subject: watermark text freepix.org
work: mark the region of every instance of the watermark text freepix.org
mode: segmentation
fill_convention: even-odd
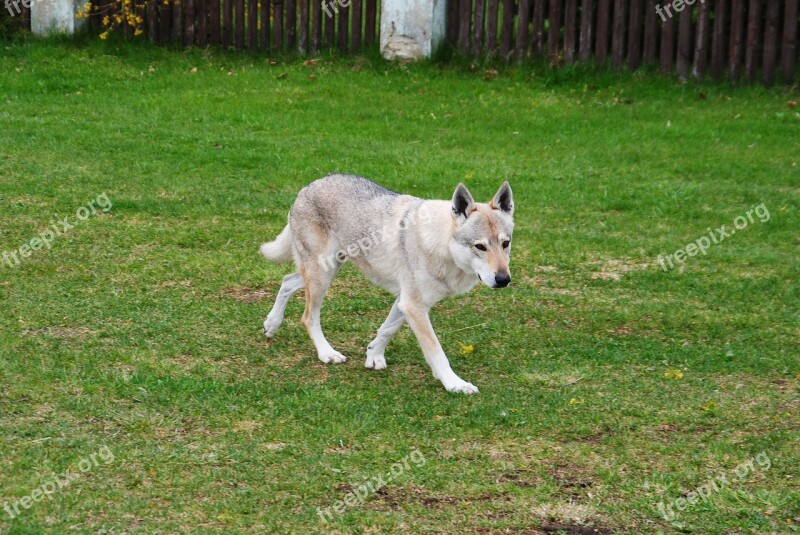
[[[699,251],[704,256],[711,245],[715,245],[732,236],[737,230],[741,230],[747,227],[748,223],[754,223],[753,213],[755,213],[761,223],[769,221],[770,215],[768,210],[763,202],[747,211],[744,215],[737,216],[733,222],[733,228],[727,229],[725,224],[715,230],[707,227],[708,235],[704,235],[671,254],[665,256],[659,255],[657,259],[663,270],[666,272],[675,267],[673,259],[679,264],[684,263],[688,257],[696,256]]]
[[[20,506],[24,509],[29,509],[34,503],[39,502],[45,497],[52,501],[52,495],[58,490],[68,487],[71,483],[80,479],[82,473],[86,473],[94,467],[99,466],[98,457],[104,464],[108,464],[114,460],[114,455],[108,446],[103,446],[96,452],[80,460],[77,466],[79,472],[74,472],[68,467],[60,477],[55,474],[50,478],[46,479],[41,485],[33,490],[27,495],[19,499],[9,502],[4,502],[3,508],[11,519],[15,518],[21,513]]]
[[[695,4],[697,0],[674,0],[663,5],[663,9],[660,4],[655,4],[655,12],[662,18],[662,22],[666,22],[667,18],[672,18],[673,14],[669,8],[673,8],[676,14],[681,12],[688,6],[690,7]],[[705,4],[705,0],[699,0],[700,3]],[[666,16],[664,15],[664,11],[666,11]]]
[[[392,464],[390,471],[385,478],[381,476],[374,477],[356,487],[355,491],[347,493],[342,500],[336,500],[332,506],[325,508],[317,507],[317,513],[321,520],[326,523],[333,518],[333,513],[342,514],[347,509],[363,504],[367,497],[376,493],[388,483],[399,477],[407,470],[411,468],[409,460],[417,467],[423,466],[427,461],[421,451],[415,447],[412,451],[399,461]]]
[[[23,259],[30,257],[32,253],[45,247],[49,250],[55,238],[65,234],[79,223],[88,219],[90,215],[95,215],[99,209],[107,213],[113,206],[105,191],[77,210],[75,216],[78,221],[70,222],[70,216],[50,222],[50,226],[41,231],[38,235],[11,252],[2,251],[2,264],[6,264],[12,268],[17,267]]]
[[[419,222],[430,222],[434,216],[431,208],[426,208],[424,205],[418,209],[406,215],[394,225],[387,223],[381,228],[373,228],[361,238],[355,242],[351,243],[332,254],[319,254],[318,263],[327,271],[334,269],[349,258],[368,254],[371,248],[389,240],[399,233],[408,231],[411,227]]]
[[[701,500],[705,501],[709,499],[713,492],[718,492],[732,483],[742,480],[750,474],[761,468],[765,471],[771,469],[771,461],[767,453],[764,450],[748,460],[741,463],[734,469],[735,479],[724,472],[715,477],[711,477],[702,485],[669,503],[661,502],[657,504],[658,509],[666,521],[674,521],[678,513],[674,512],[673,508],[681,512],[693,506]]]

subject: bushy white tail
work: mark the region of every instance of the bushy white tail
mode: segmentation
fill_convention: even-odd
[[[277,237],[274,241],[262,244],[260,247],[260,253],[269,260],[276,262],[286,262],[291,261],[293,257],[292,252],[292,238],[290,225],[287,225]]]

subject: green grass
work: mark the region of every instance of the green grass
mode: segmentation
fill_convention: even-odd
[[[0,267],[0,506],[15,501],[107,445],[115,457],[12,519],[0,509],[0,532],[331,532],[539,533],[545,526],[587,524],[632,533],[790,533],[800,523],[799,306],[800,115],[786,103],[798,96],[780,90],[684,85],[649,74],[612,74],[601,69],[502,68],[490,82],[489,67],[392,66],[370,58],[323,58],[314,65],[195,50],[182,52],[116,43],[26,41],[4,45],[0,61],[0,251],[12,251],[105,191],[114,207],[106,214],[92,216],[14,268]],[[258,244],[277,235],[299,188],[332,171],[362,174],[396,190],[427,198],[448,198],[460,180],[485,201],[505,178],[511,181],[517,206],[511,287],[499,292],[483,288],[438,304],[431,319],[456,372],[482,390],[474,397],[447,394],[431,376],[411,332],[405,327],[387,349],[388,369],[377,373],[363,369],[363,352],[393,301],[349,267],[338,276],[322,311],[330,343],[351,358],[345,366],[321,365],[300,322],[302,296],[293,299],[276,340],[266,343],[260,327],[288,266],[268,264],[257,255]],[[762,203],[771,214],[667,273],[656,264],[657,255],[671,253]],[[425,459],[325,525],[316,516],[363,482],[381,476],[416,447]],[[732,484],[668,521],[657,510],[723,472]],[[772,463],[735,477],[735,468],[763,451]],[[474,345],[474,353],[462,354],[459,343]]]

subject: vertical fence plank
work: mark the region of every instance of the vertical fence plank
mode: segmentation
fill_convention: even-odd
[[[265,53],[268,53],[270,48],[270,30],[271,4],[270,0],[260,0],[261,4],[260,9],[261,9],[260,14],[261,26],[259,34],[260,46],[260,50]]]
[[[376,30],[376,15],[377,11],[376,6],[376,0],[366,0],[365,21],[365,29],[364,36],[366,45],[371,45],[375,42]]]
[[[476,58],[480,55],[483,49],[484,16],[485,10],[485,0],[475,0],[474,7],[474,20],[472,36],[472,55]]]
[[[571,64],[575,62],[576,56],[576,26],[577,4],[576,0],[566,0],[564,20],[564,56],[566,64]]]
[[[376,14],[378,11],[376,5],[376,0],[367,0],[367,5],[364,28],[364,42],[366,45],[370,45],[375,42],[375,25],[377,18]]]
[[[348,37],[349,15],[349,5],[345,6],[340,3],[339,11],[337,14],[337,46],[340,51],[346,51],[348,48]]]
[[[488,53],[493,55],[498,50],[497,34],[498,12],[499,0],[488,0],[487,30],[486,47]]]
[[[786,0],[784,19],[784,25],[781,52],[781,82],[787,85],[792,83],[794,76],[794,65],[797,58],[798,7],[798,0]]]
[[[333,48],[335,45],[335,20],[333,11],[329,9],[323,9],[324,30],[323,37],[323,48]]]
[[[533,11],[533,28],[532,49],[534,57],[541,57],[544,52],[544,36],[545,0],[532,0],[534,8]],[[560,1],[558,0],[550,0],[553,1]]]
[[[519,10],[517,20],[517,26],[516,47],[515,56],[518,61],[524,59],[527,54],[529,29],[529,19],[530,7],[529,0],[519,0]]]
[[[362,10],[363,12],[362,0],[353,0],[352,5],[352,19],[351,23],[352,29],[352,40],[351,42],[352,50],[361,50],[362,34]],[[308,0],[300,0],[304,2]]]
[[[701,3],[698,8],[697,27],[693,75],[698,80],[702,79],[705,75],[707,61],[707,57],[709,26],[709,8],[707,4]]]
[[[321,2],[314,0],[309,0],[312,2],[311,9],[311,28],[310,53],[315,55],[319,53],[322,39],[322,15],[323,17]]]
[[[309,41],[308,37],[309,31],[309,0],[298,0],[299,7],[299,23],[297,35],[298,37],[298,51],[303,55],[307,54],[309,45]]]
[[[513,29],[513,0],[503,0],[503,22],[501,32],[501,53],[504,59],[508,60],[511,48]]]
[[[148,0],[147,5],[147,30],[148,38],[151,43],[159,43],[158,26],[158,4],[157,0]]]
[[[234,36],[236,49],[244,49],[245,32],[244,34],[245,26],[245,0],[235,0],[234,4],[235,8],[235,21]]]
[[[294,51],[296,46],[297,7],[295,0],[284,0],[285,22],[284,30],[286,38],[286,51]]]
[[[607,58],[608,48],[609,18],[610,0],[598,0],[597,17],[597,25],[595,53],[596,60],[599,64],[605,62]]]
[[[258,0],[247,0],[247,18],[246,22],[247,36],[247,49],[253,51],[257,49],[258,45],[257,37],[258,15],[257,9],[258,5]]]
[[[459,0],[446,0],[446,13],[445,38],[446,42],[455,47],[458,45],[459,26],[459,14],[460,4]]]
[[[732,0],[731,11],[730,37],[728,63],[728,75],[730,79],[734,81],[738,80],[740,71],[740,66],[742,59],[744,22],[744,0]]]
[[[168,2],[166,3],[162,1],[159,7],[159,40],[161,44],[168,43],[171,37],[171,26],[173,5]]]
[[[466,56],[469,52],[469,38],[471,14],[471,0],[459,0],[458,23],[458,48],[461,53]],[[457,0],[451,0],[454,2]]]
[[[647,0],[645,8],[645,31],[643,53],[642,58],[644,63],[649,64],[655,63],[657,55],[658,37],[659,26],[656,19],[657,15],[655,9],[657,0]]]
[[[199,47],[206,47],[208,40],[208,29],[207,25],[208,21],[208,0],[197,0],[197,20],[196,41]]]
[[[711,73],[714,80],[717,81],[721,80],[724,71],[725,49],[725,30],[727,23],[727,0],[717,0],[715,4],[713,33],[712,34],[711,61]]]
[[[662,24],[660,60],[660,68],[663,73],[668,74],[672,72],[675,47],[675,23],[673,17],[668,17]]]
[[[192,47],[194,44],[195,30],[194,9],[194,0],[183,0],[184,5],[183,9],[184,13],[184,47]]]
[[[207,0],[209,14],[208,19],[208,27],[207,31],[209,42],[212,46],[220,46],[220,4],[219,0]]]
[[[619,68],[622,66],[624,55],[625,32],[626,20],[626,0],[615,0],[614,4],[612,46],[612,63],[614,67]]]
[[[582,0],[581,11],[580,47],[580,51],[579,54],[581,62],[588,62],[591,57],[592,47],[592,30],[593,0]]]
[[[764,86],[770,87],[774,84],[778,53],[778,34],[780,22],[780,2],[774,0],[767,3],[766,24],[764,34],[764,47],[762,73],[762,82]]]
[[[183,0],[174,0],[172,12],[172,40],[177,43],[182,43],[182,4]]]
[[[23,30],[27,31],[31,31],[31,18],[30,7],[26,7],[23,5],[21,9],[20,16],[21,25]]]
[[[693,8],[687,7],[680,13],[679,20],[678,38],[677,59],[676,63],[678,78],[685,82],[689,77],[692,54],[691,41]]]
[[[233,0],[223,0],[222,27],[222,41],[223,45],[226,49],[232,45],[232,4]],[[263,0],[268,2],[270,0]]]
[[[549,26],[548,37],[548,46],[549,60],[554,63],[559,63],[560,41],[561,17],[561,0],[550,0],[550,10],[548,22]]]
[[[755,80],[758,63],[757,65],[758,43],[760,33],[761,17],[760,7],[761,5],[761,0],[750,0],[745,57],[745,76],[747,81],[752,83]]]
[[[283,0],[272,0],[273,31],[272,32],[272,50],[279,52],[283,50]]]
[[[641,0],[632,0],[630,8],[629,25],[628,54],[628,65],[631,70],[636,70],[640,66],[641,60],[642,14],[641,10],[643,6]]]

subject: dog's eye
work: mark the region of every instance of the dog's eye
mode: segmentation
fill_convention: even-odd
[[[504,242],[503,240],[502,246],[504,249],[509,247],[510,244],[510,240],[505,240]]]
[[[485,245],[479,243],[474,245],[475,248],[480,251],[487,251],[487,249]]]

